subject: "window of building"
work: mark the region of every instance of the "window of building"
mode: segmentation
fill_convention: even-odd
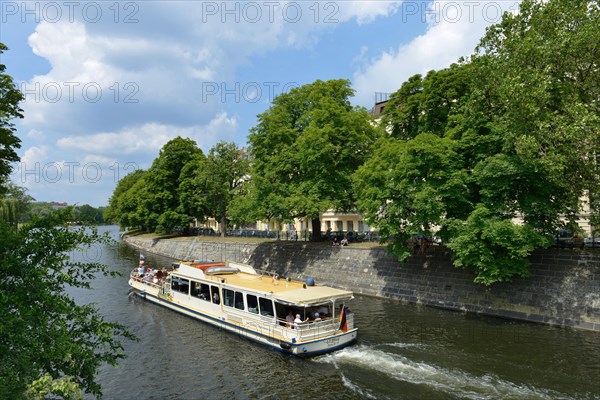
[[[176,276],[173,276],[171,286],[172,290],[186,294],[189,294],[190,283],[188,279],[184,279]]]
[[[354,231],[353,222],[354,221],[348,221],[347,224],[347,231]]]
[[[209,301],[210,299],[210,290],[209,285],[194,281],[191,281],[192,285],[191,294],[194,296],[203,300]]]
[[[327,229],[331,229],[331,221],[326,221],[325,224],[326,222],[326,227]]]
[[[343,221],[336,221],[336,230],[339,231],[343,231]]]

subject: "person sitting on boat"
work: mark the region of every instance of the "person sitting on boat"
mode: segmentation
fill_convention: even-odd
[[[293,327],[294,325],[294,316],[292,310],[289,310],[289,312],[287,316],[286,317],[286,327]]]
[[[308,322],[308,318],[304,320],[302,320],[300,314],[296,314],[296,316],[294,320],[294,327],[297,328],[299,327],[299,325],[303,324],[307,322]]]
[[[314,319],[313,322],[317,322],[322,321],[322,320],[319,313],[317,311],[314,315]]]

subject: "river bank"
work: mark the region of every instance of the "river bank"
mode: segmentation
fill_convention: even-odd
[[[287,277],[302,279],[312,277],[319,283],[350,290],[357,293],[454,310],[528,321],[556,326],[563,326],[600,332],[600,253],[574,250],[539,250],[531,256],[531,277],[517,278],[511,283],[504,283],[486,287],[473,282],[473,274],[468,270],[452,267],[450,251],[444,247],[431,246],[426,255],[415,255],[405,263],[400,263],[383,248],[333,247],[303,242],[236,243],[204,242],[199,238],[158,239],[125,235],[124,242],[143,251],[183,260],[202,259],[238,261]]]

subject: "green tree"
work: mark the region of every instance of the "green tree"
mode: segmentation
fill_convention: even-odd
[[[179,189],[182,203],[188,205],[186,209],[194,211],[194,215],[200,218],[213,217],[221,223],[221,235],[224,236],[231,216],[232,201],[237,196],[241,195],[241,186],[248,177],[249,162],[246,153],[235,144],[222,141],[212,147],[207,157],[199,158],[184,169],[187,179],[183,180]]]
[[[101,388],[94,380],[100,366],[105,363],[115,365],[124,355],[122,346],[118,338],[133,338],[126,328],[119,324],[105,321],[93,305],[78,305],[66,292],[67,287],[90,288],[95,274],[116,275],[103,265],[78,261],[71,258],[76,250],[109,241],[108,236],[99,235],[95,229],[75,229],[66,227],[65,222],[72,219],[71,208],[58,211],[43,219],[36,218],[16,231],[0,220],[0,272],[3,277],[0,281],[0,379],[0,398],[21,398],[28,389],[36,391],[40,384],[40,379],[47,381],[43,386],[56,394],[65,389],[65,378],[74,383],[82,390],[97,395],[101,395]]]
[[[522,2],[519,14],[506,14],[501,23],[490,28],[472,59],[444,70],[413,77],[394,94],[386,107],[383,122],[392,135],[377,144],[375,154],[354,176],[360,210],[366,214],[368,221],[398,239],[390,249],[403,258],[408,254],[404,246],[406,236],[420,231],[428,233],[435,225],[453,252],[455,266],[475,268],[476,280],[487,285],[528,274],[528,256],[534,248],[548,244],[545,234],[562,225],[564,216],[572,224],[582,209],[580,200],[584,194],[598,192],[600,175],[597,161],[600,139],[600,113],[598,107],[600,72],[598,65],[600,26],[598,1],[527,1]],[[512,220],[519,217],[524,224],[515,225]]]
[[[418,233],[432,234],[433,230],[446,225],[448,218],[464,214],[464,210],[470,208],[466,175],[462,168],[461,158],[456,149],[455,141],[428,133],[423,133],[408,141],[391,138],[379,139],[373,155],[354,175],[354,187],[358,195],[357,206],[364,214],[364,218],[379,229],[382,238],[394,237],[394,241],[390,245],[390,249],[402,259],[406,259],[410,254],[406,244],[409,238]]]
[[[76,207],[76,209],[78,212],[78,220],[90,224],[98,224],[103,222],[103,218],[102,213],[98,209],[93,207],[88,204],[86,204]]]
[[[137,170],[120,179],[109,201],[109,205],[106,210],[104,219],[111,222],[117,222],[122,228],[129,227],[142,227],[142,222],[138,215],[138,208],[142,194],[145,187],[144,180],[146,173],[144,170]]]
[[[475,78],[478,83],[473,103],[490,116],[489,126],[495,141],[500,144],[502,155],[490,154],[475,166],[476,177],[487,197],[510,211],[518,210],[529,225],[542,230],[553,230],[559,223],[559,216],[566,215],[572,222],[581,210],[580,198],[588,191],[597,191],[600,177],[597,156],[600,146],[600,110],[597,105],[600,94],[600,47],[597,42],[600,35],[600,13],[598,1],[580,1],[568,2],[553,0],[548,2],[527,0],[522,3],[519,14],[506,14],[501,23],[490,28],[480,43],[478,56],[474,57]],[[498,199],[499,188],[506,192]]]
[[[6,186],[5,199],[15,202],[15,207],[16,217],[19,222],[26,222],[30,218],[29,213],[31,206],[32,202],[34,201],[33,197],[29,196],[26,188],[17,186],[13,182],[7,181]]]
[[[351,186],[351,175],[365,160],[376,137],[376,131],[369,122],[369,116],[365,109],[352,107],[349,100],[354,93],[348,80],[317,81],[292,90],[275,98],[269,110],[258,116],[259,124],[251,130],[249,138],[252,160],[252,186],[255,193],[250,197],[256,201],[256,206],[263,218],[284,222],[300,216],[312,219],[314,238],[318,239],[320,235],[320,213],[332,209],[338,211],[348,211],[354,208],[355,198]]]
[[[30,204],[28,219],[30,219],[34,217],[34,216],[41,217],[46,217],[50,215],[54,210],[50,203],[44,202],[34,202]]]
[[[18,104],[25,98],[15,85],[11,76],[5,73],[6,67],[0,62],[0,195],[4,192],[6,179],[12,170],[12,163],[20,160],[15,150],[20,148],[20,140],[15,134],[16,129],[11,121],[16,118],[23,118],[22,111]],[[0,60],[2,53],[7,50],[7,46],[0,42]]]
[[[411,77],[405,82],[399,90],[391,95],[382,115],[382,123],[393,137],[405,140],[411,139],[422,133],[430,133],[440,136],[445,136],[451,134],[451,128],[460,123],[464,110],[465,104],[468,100],[472,89],[472,65],[463,61],[440,71],[430,71],[424,78],[418,74]]]
[[[181,183],[181,174],[184,166],[202,152],[193,140],[178,137],[166,143],[161,150],[158,158],[156,158],[144,178],[145,184],[145,189],[138,208],[144,212],[144,221],[143,226],[149,230],[164,233],[170,232],[177,227],[186,226],[194,217],[183,213],[178,190]]]
[[[199,176],[206,165],[206,156],[201,152],[195,154],[184,166],[181,171],[179,188],[180,210],[182,214],[188,215],[196,219],[196,222],[203,223],[211,213],[208,202],[205,198],[205,182],[200,179]]]

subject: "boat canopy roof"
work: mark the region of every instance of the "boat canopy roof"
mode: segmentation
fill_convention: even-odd
[[[179,276],[186,278],[196,278],[220,283],[235,287],[242,288],[250,292],[270,294],[275,301],[288,305],[305,306],[317,305],[341,299],[351,299],[354,294],[350,291],[324,286],[309,286],[304,281],[280,279],[276,279],[275,276],[258,274],[252,267],[239,263],[187,262],[177,263],[178,269],[174,274],[173,279]]]
[[[299,288],[287,291],[277,292],[273,294],[274,300],[283,303],[297,305],[306,305],[304,306],[326,303],[324,302],[340,299],[349,299],[353,297],[352,292],[325,286],[308,286],[305,288]]]

